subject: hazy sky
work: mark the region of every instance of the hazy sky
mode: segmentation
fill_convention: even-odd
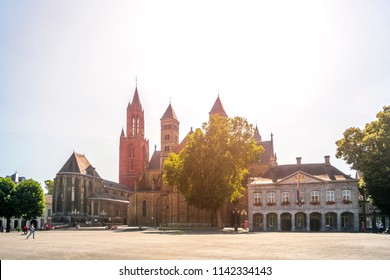
[[[136,75],[141,102],[145,111],[146,133],[152,154],[155,144],[160,150],[160,119],[171,101],[180,122],[180,140],[193,127],[201,127],[219,93],[228,116],[242,116],[258,126],[264,140],[268,140],[272,131],[279,164],[295,163],[295,157],[302,156],[302,163],[324,162],[324,155],[330,155],[332,164],[347,174],[356,174],[341,160],[335,159],[336,142],[347,127],[361,127],[375,119],[375,115],[386,105],[390,105],[390,1],[130,1],[2,1],[0,3],[0,178],[18,171],[22,175],[42,182],[46,179],[53,179],[73,151],[84,153],[103,178],[118,181],[119,138],[122,127],[126,126],[126,108],[134,93]]]

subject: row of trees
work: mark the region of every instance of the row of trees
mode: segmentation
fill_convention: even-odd
[[[45,198],[43,190],[39,183],[31,179],[25,180],[17,184],[16,184],[9,178],[0,178],[0,217],[6,217],[6,231],[10,232],[10,222],[12,217],[17,218],[21,218],[25,220],[29,220],[43,216],[45,206]]]

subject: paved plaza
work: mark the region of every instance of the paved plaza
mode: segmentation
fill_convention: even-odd
[[[312,233],[280,232],[276,233],[246,232],[241,231],[237,233],[231,230],[218,231],[213,229],[207,230],[160,230],[149,228],[141,231],[137,228],[121,227],[116,230],[106,230],[102,228],[94,228],[68,229],[36,232],[35,239],[26,239],[26,235],[17,232],[5,233],[0,233],[0,260],[187,260],[197,259],[202,260],[212,259],[223,260],[365,260],[390,260],[390,235],[384,234],[360,233]]]

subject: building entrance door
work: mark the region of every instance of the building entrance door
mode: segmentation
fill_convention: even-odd
[[[310,215],[310,231],[320,231],[320,217],[321,217],[320,213],[313,213],[311,214]]]
[[[291,214],[289,213],[283,213],[281,216],[281,230],[284,231],[291,231],[291,225],[292,227],[291,220]]]

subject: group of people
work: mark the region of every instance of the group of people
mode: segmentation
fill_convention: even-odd
[[[112,225],[108,225],[107,224],[106,229],[109,229],[114,230],[118,228],[118,225],[114,224],[110,224]]]
[[[379,233],[389,233],[389,231],[387,230],[385,230],[385,226],[384,226],[383,222],[380,222],[376,224],[378,234]],[[364,221],[362,221],[360,227],[360,232],[366,232],[366,227]]]

